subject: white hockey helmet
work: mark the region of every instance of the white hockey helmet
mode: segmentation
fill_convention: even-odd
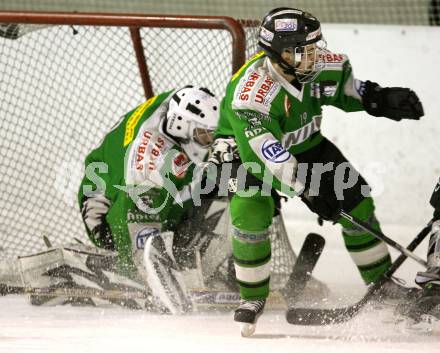
[[[206,148],[212,144],[213,140],[213,133],[217,126],[219,118],[219,109],[220,101],[206,88],[196,88],[192,86],[187,86],[174,93],[170,100],[166,118],[166,132],[172,136],[182,139],[187,143],[194,142],[204,148]]]

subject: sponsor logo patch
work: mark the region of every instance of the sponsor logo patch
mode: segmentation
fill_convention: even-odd
[[[260,33],[260,37],[269,42],[271,42],[274,36],[274,33],[270,31],[263,27],[261,27]]]
[[[194,303],[199,304],[217,304],[221,305],[234,304],[239,303],[240,300],[240,296],[238,292],[226,292],[204,291],[190,291],[190,296],[194,302]]]
[[[278,31],[282,32],[285,31],[296,31],[298,27],[297,20],[298,19],[275,19],[275,30]]]
[[[265,129],[257,127],[258,128],[247,128],[244,132],[246,137],[249,138],[255,137],[259,135],[264,131],[266,131]]]
[[[134,212],[129,211],[127,215],[127,220],[131,222],[159,222],[160,220],[160,215],[158,214],[150,214]]]
[[[156,228],[146,227],[148,228],[144,228],[137,233],[135,238],[136,242],[136,248],[139,249],[144,249],[145,245],[146,242],[149,237],[156,236],[160,234],[159,230]]]
[[[236,117],[242,120],[247,120],[252,127],[260,126],[263,121],[269,122],[270,123],[271,122],[271,118],[269,115],[254,111],[241,111],[237,112],[236,110],[235,115]]]
[[[239,94],[239,99],[242,101],[248,101],[250,96],[249,93],[254,85],[255,85],[257,80],[261,77],[257,72],[252,72],[244,83]]]
[[[186,174],[188,167],[190,166],[189,159],[185,153],[181,152],[180,152],[173,158],[172,168],[174,175],[178,178],[184,178]]]
[[[296,130],[285,134],[282,140],[283,145],[285,148],[289,148],[294,145],[297,145],[303,142],[307,139],[312,135],[320,130],[322,118],[321,116],[314,116],[311,122]]]
[[[342,54],[327,53],[322,56],[325,62],[330,63],[340,63],[344,61],[344,55]]]
[[[149,143],[152,136],[152,134],[150,131],[146,130],[143,134],[140,142],[136,150],[136,169],[138,170],[142,170],[144,166],[141,162],[144,160],[147,148]]]
[[[258,103],[265,105],[268,105],[272,97],[273,96],[269,93],[274,85],[274,81],[269,77],[265,75],[264,81],[258,88],[258,89],[255,96],[255,102]]]
[[[287,161],[291,158],[291,154],[285,149],[283,147],[279,141],[273,140],[265,140],[262,145],[261,150],[261,152],[264,158],[269,161],[275,163],[282,163]]]
[[[258,112],[258,113],[268,115],[269,113],[272,102],[280,90],[281,88],[280,84],[275,81],[269,76],[260,71],[252,71],[241,79],[240,82],[235,91],[232,107],[238,109],[251,109]],[[240,111],[240,115],[242,115]]]

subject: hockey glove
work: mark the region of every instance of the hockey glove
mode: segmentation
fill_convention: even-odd
[[[90,197],[86,197],[82,205],[81,214],[89,236],[93,243],[102,248],[110,250],[115,250],[112,234],[111,230],[106,218],[110,205],[110,201],[103,195],[98,194]]]
[[[201,195],[204,199],[218,197],[220,177],[222,169],[222,164],[226,163],[230,163],[234,160],[239,159],[238,150],[234,138],[228,137],[230,138],[217,138],[214,142],[211,148],[210,155],[204,166],[204,170],[201,182],[201,188],[205,190],[207,184],[215,182],[215,186],[211,192]]]
[[[438,182],[436,185],[432,195],[430,199],[430,203],[432,207],[434,207],[435,213],[434,211],[434,216],[435,218],[440,220],[440,178]]]
[[[383,116],[396,121],[407,119],[419,120],[424,115],[423,106],[415,92],[407,88],[391,87],[382,88],[377,83],[369,81],[365,81],[365,89],[362,95],[362,102],[365,109],[370,115],[377,116]]]
[[[434,208],[435,210],[439,210],[440,212],[440,178],[439,180],[435,187],[430,199],[430,203]]]
[[[316,196],[310,196],[308,189],[301,195],[301,199],[311,211],[318,215],[322,219],[335,222],[340,218],[340,214],[342,209],[342,202],[337,200],[335,197],[320,194]]]
[[[217,138],[212,145],[212,150],[208,162],[213,163],[219,165],[226,162],[230,162],[235,159],[239,158],[237,145],[234,138]]]

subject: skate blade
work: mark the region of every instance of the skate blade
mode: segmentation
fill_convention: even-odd
[[[249,337],[255,332],[256,326],[255,324],[245,323],[240,323],[240,329],[242,338],[243,337]]]

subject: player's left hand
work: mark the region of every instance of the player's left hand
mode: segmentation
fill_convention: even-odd
[[[362,96],[362,99],[365,110],[370,114],[374,116],[383,116],[393,120],[398,121],[405,119],[419,120],[424,114],[423,106],[415,92],[408,88],[394,87],[390,87],[382,88],[376,83],[369,81],[365,81],[365,90]]]

